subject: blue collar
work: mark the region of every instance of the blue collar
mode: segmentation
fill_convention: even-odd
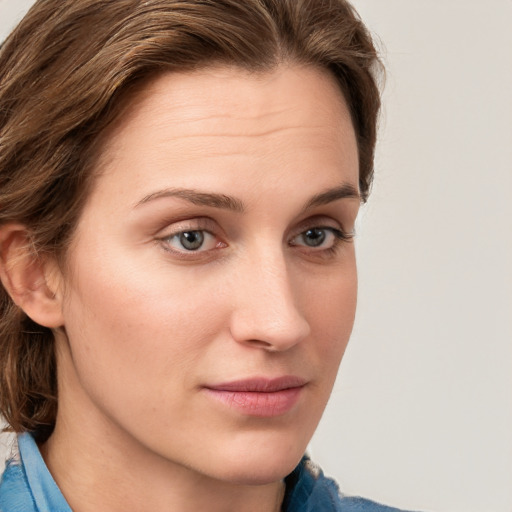
[[[7,465],[1,483],[2,492],[0,492],[0,510],[7,512],[13,510],[22,510],[28,512],[73,512],[70,508],[50,473],[31,434],[25,433],[17,436],[20,460],[12,459]]]
[[[17,510],[25,512],[72,512],[49,471],[31,434],[26,433],[18,435],[19,457],[15,455],[8,463],[0,481],[0,512],[11,512]],[[337,484],[333,480],[326,477],[320,469],[306,455],[291,474],[285,478],[286,490],[282,510],[286,512],[399,512],[397,509],[386,507],[364,499],[347,497],[340,494]]]

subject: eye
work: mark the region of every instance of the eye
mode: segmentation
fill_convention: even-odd
[[[340,230],[330,227],[312,227],[300,233],[290,241],[290,245],[295,246],[302,246],[314,249],[332,249],[336,247],[339,242],[348,240],[352,238],[352,235],[345,233]]]
[[[212,234],[205,230],[185,230],[173,234],[163,239],[164,242],[172,249],[182,252],[194,252],[205,251],[216,248],[218,244],[216,239]]]
[[[328,235],[326,229],[317,228],[313,228],[306,231],[300,234],[299,237],[304,243],[304,245],[311,247],[318,247],[324,243]]]

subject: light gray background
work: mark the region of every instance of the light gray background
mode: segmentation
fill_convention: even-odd
[[[327,473],[336,477],[345,493],[364,495],[396,506],[435,512],[512,512],[512,11],[512,0],[353,0],[356,7],[373,32],[377,33],[388,70],[377,164],[377,175],[373,193],[359,220],[358,248],[360,275],[359,309],[355,329],[329,406],[311,445],[311,452]],[[31,1],[0,0],[0,39],[6,35]]]

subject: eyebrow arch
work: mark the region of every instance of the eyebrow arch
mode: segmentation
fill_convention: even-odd
[[[223,194],[201,192],[193,189],[175,188],[169,188],[152,193],[146,196],[135,205],[136,208],[157,199],[167,197],[176,197],[200,206],[205,206],[229,210],[239,213],[243,213],[246,209],[244,203],[239,199]],[[361,200],[361,196],[355,187],[348,183],[341,184],[341,186],[329,189],[312,197],[305,205],[302,211],[306,211],[312,208],[330,203],[340,199],[351,198]]]
[[[344,183],[340,186],[329,189],[312,197],[306,204],[304,208],[304,212],[312,208],[324,205],[340,199],[351,198],[361,200],[361,196],[356,188],[351,183]]]
[[[157,199],[165,197],[175,197],[183,199],[195,205],[212,207],[230,210],[240,213],[245,212],[245,207],[242,201],[227,195],[222,194],[201,192],[192,189],[176,188],[168,188],[163,190],[152,193],[146,196],[134,206],[135,208]]]

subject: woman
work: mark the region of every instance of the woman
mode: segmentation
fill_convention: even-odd
[[[391,510],[365,500],[340,497],[334,482],[324,477],[303,455],[327,402],[353,324],[357,283],[352,231],[360,203],[367,198],[371,181],[379,98],[375,76],[379,64],[370,37],[351,6],[342,0],[151,1],[39,0],[4,45],[0,57],[0,147],[1,365],[0,410],[18,436],[18,447],[7,466],[0,489],[0,510],[116,511],[121,510],[300,511]]]

